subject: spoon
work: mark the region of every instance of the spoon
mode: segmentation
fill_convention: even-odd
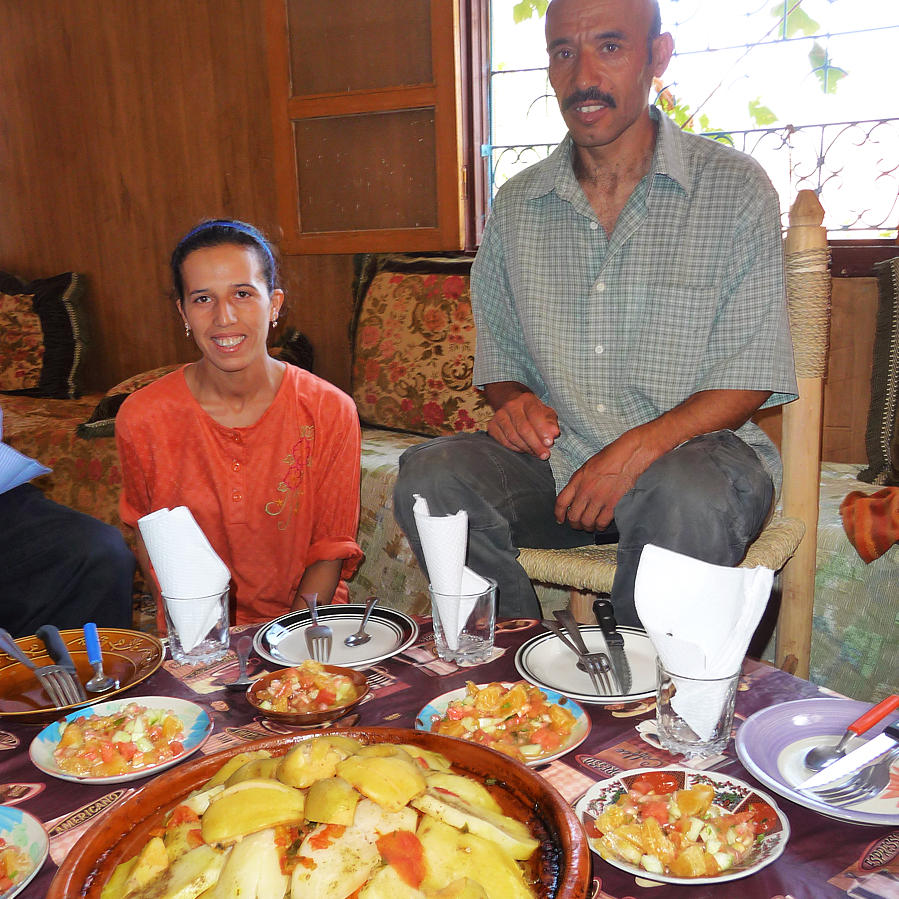
[[[347,646],[353,647],[360,646],[366,643],[371,639],[371,635],[365,632],[365,627],[367,622],[375,605],[378,601],[378,597],[372,596],[366,600],[364,613],[360,627],[357,632],[346,637],[344,641]]]
[[[87,692],[100,693],[119,687],[119,681],[106,675],[103,670],[102,655],[96,624],[88,621],[83,628],[88,659],[94,671],[94,676],[87,681],[86,686]]]
[[[899,694],[895,694],[885,699],[848,725],[846,731],[835,746],[816,746],[809,750],[804,759],[805,766],[816,773],[841,758],[845,754],[846,745],[852,736],[861,735],[899,706]]]
[[[241,690],[245,690],[253,683],[253,679],[247,676],[247,662],[252,642],[250,636],[243,636],[238,640],[236,649],[239,662],[239,676],[236,680],[224,683],[227,689],[236,691]]]

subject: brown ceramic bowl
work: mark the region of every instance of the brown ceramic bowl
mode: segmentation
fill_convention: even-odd
[[[329,674],[344,675],[352,680],[357,690],[357,696],[349,702],[318,711],[300,712],[284,712],[261,708],[259,694],[268,687],[272,679],[283,677],[287,672],[295,669],[280,669],[258,678],[247,690],[247,701],[263,716],[286,725],[298,727],[315,727],[332,722],[342,717],[359,705],[368,693],[368,685],[366,675],[362,672],[354,669],[330,665],[323,665],[324,670]]]
[[[46,899],[70,899],[73,895],[97,899],[118,864],[135,856],[149,839],[150,832],[161,824],[166,813],[211,777],[228,758],[240,752],[266,749],[279,756],[295,744],[319,734],[338,732],[365,742],[408,743],[442,753],[452,762],[453,770],[487,783],[505,813],[527,823],[541,845],[529,862],[536,892],[543,899],[586,899],[590,882],[590,852],[583,829],[572,808],[555,788],[528,767],[483,746],[448,737],[411,730],[372,727],[360,729],[325,730],[249,742],[200,759],[190,760],[149,782],[134,795],[115,805],[82,836],[65,858],[50,887]]]

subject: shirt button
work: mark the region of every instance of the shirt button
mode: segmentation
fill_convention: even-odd
[[[601,355],[604,351],[604,346],[602,345],[596,345],[594,349],[594,350],[597,355]]]
[[[236,442],[240,442],[240,437],[239,433],[233,433],[232,435],[232,439]]]
[[[597,230],[599,226],[597,222],[591,220],[590,225],[591,230]]]
[[[595,286],[595,290],[600,293],[604,292],[606,288],[605,282],[599,281]]]
[[[606,410],[606,406],[604,404],[600,403],[595,406],[597,412],[602,413]]]
[[[242,501],[242,494],[238,491],[234,491],[232,494],[232,500],[236,503]]]
[[[234,460],[232,463],[232,471],[236,472],[240,471],[241,466],[239,462],[240,461]]]

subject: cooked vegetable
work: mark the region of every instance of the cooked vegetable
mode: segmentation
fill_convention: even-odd
[[[284,713],[305,713],[342,707],[357,699],[360,692],[353,680],[346,675],[327,672],[319,662],[308,660],[296,668],[288,669],[270,680],[267,685],[255,694],[261,708]]]
[[[0,892],[4,892],[24,880],[33,868],[33,863],[25,852],[15,845],[7,844],[4,839],[0,837]]]

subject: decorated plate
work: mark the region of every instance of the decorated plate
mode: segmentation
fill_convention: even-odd
[[[345,645],[344,638],[358,631],[364,612],[363,604],[339,604],[319,607],[318,612],[319,621],[332,629],[333,635],[331,655],[327,663],[344,667],[363,668],[398,654],[412,644],[418,636],[418,626],[410,617],[394,609],[375,607],[365,629],[371,636],[371,640],[361,646],[351,647]],[[309,611],[305,609],[291,612],[272,621],[258,630],[254,638],[254,647],[260,656],[278,665],[290,667],[310,658],[305,639],[305,631],[312,621]]]
[[[585,711],[578,703],[555,691],[543,689],[548,703],[563,705],[575,716],[575,723],[569,736],[559,748],[527,761],[528,766],[533,767],[546,764],[563,756],[577,747],[585,740],[590,731],[591,723]],[[436,697],[417,714],[415,724],[416,730],[432,732],[434,716],[442,719],[451,701],[462,699],[468,694],[466,688],[462,687]],[[505,682],[503,686],[510,687],[513,683]],[[482,690],[485,685],[478,685]]]
[[[576,667],[577,657],[558,637],[548,631],[539,634],[522,645],[516,654],[515,665],[520,674],[529,681],[546,690],[554,690],[582,703],[607,705],[635,701],[655,695],[657,682],[656,653],[646,633],[636,628],[619,627],[618,631],[624,638],[624,649],[632,672],[632,687],[625,695],[597,695],[588,674]],[[592,652],[603,651],[605,641],[599,626],[582,626],[580,630],[587,648]]]
[[[156,637],[136,631],[112,628],[97,628],[103,657],[104,673],[120,681],[120,687],[101,694],[89,695],[85,701],[58,708],[54,707],[30,669],[0,651],[0,716],[12,718],[34,724],[46,724],[75,709],[119,695],[152,675],[162,664],[164,653],[163,645]],[[61,630],[61,637],[75,665],[80,681],[85,684],[94,674],[87,657],[83,631],[79,629]],[[34,635],[15,640],[22,651],[38,666],[54,663],[47,654],[43,642]]]
[[[40,821],[30,814],[19,809],[0,805],[0,837],[7,845],[16,847],[29,858],[31,866],[24,878],[0,894],[0,899],[10,899],[22,892],[39,871],[48,854],[49,848],[48,837]]]
[[[133,699],[123,698],[81,708],[46,727],[32,741],[29,751],[31,761],[42,771],[60,779],[74,782],[101,784],[131,781],[154,775],[181,762],[201,747],[212,731],[213,723],[205,710],[196,704],[179,698],[159,696],[140,696]],[[173,759],[123,774],[108,776],[87,776],[68,773],[59,767],[53,754],[60,741],[66,722],[95,715],[109,715],[122,710],[132,702],[149,709],[161,709],[173,712],[182,721],[184,733],[180,741],[184,750]]]
[[[715,790],[713,804],[734,815],[763,805],[767,817],[771,822],[768,832],[757,837],[757,842],[741,862],[715,876],[688,878],[654,873],[615,858],[602,859],[609,864],[637,877],[653,881],[677,884],[712,884],[735,880],[751,875],[775,861],[784,852],[790,833],[789,824],[785,816],[769,795],[738,779],[719,773],[697,771],[681,767],[672,766],[658,769],[640,769],[625,771],[614,777],[596,784],[576,803],[575,810],[589,834],[593,825],[607,806],[614,804],[622,791],[626,791],[633,782],[649,773],[668,772],[679,780],[678,789],[688,789],[695,783],[710,784]],[[599,856],[594,837],[587,837],[591,848]]]
[[[890,826],[899,826],[899,765],[893,765],[890,783],[880,796],[844,807],[832,806],[808,793],[800,793],[793,788],[812,774],[803,761],[808,749],[823,743],[836,744],[850,723],[871,708],[871,704],[854,700],[834,698],[812,698],[787,702],[760,710],[748,718],[737,731],[736,749],[741,762],[752,775],[776,793],[804,807],[831,817],[849,822]],[[846,747],[850,751],[883,731],[890,721],[889,717],[864,734],[864,738],[853,738]]]

